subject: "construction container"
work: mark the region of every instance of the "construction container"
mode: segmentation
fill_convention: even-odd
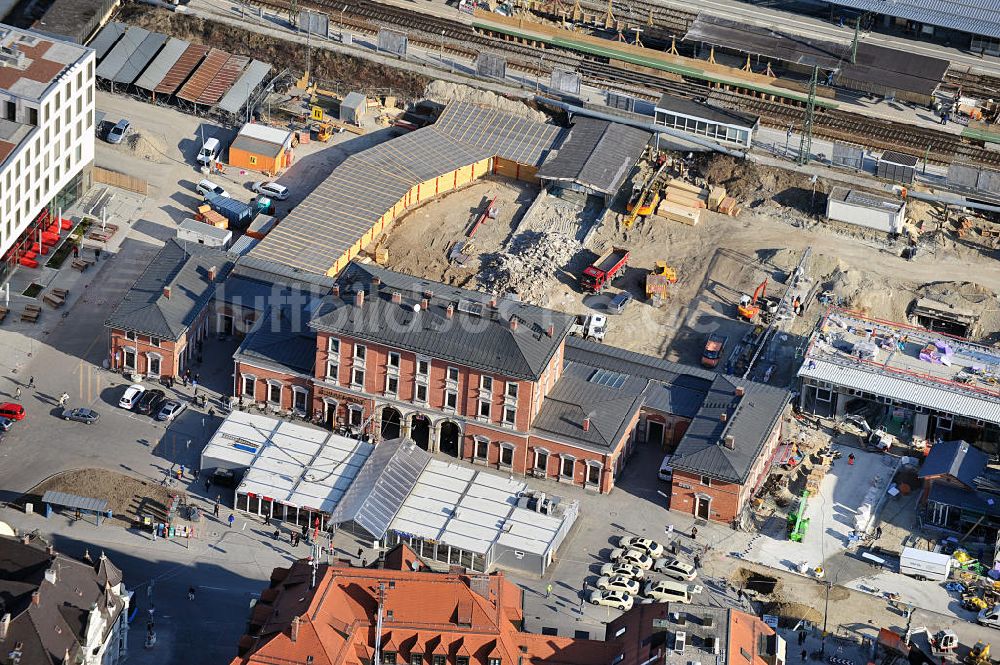
[[[247,236],[258,239],[263,239],[277,223],[277,218],[271,215],[260,214],[251,222],[246,231]]]
[[[918,158],[915,156],[892,151],[886,151],[879,159],[877,165],[877,176],[888,180],[907,184],[912,183],[915,175]]]
[[[832,189],[827,200],[827,218],[833,221],[843,222],[872,229],[886,233],[895,234],[902,231],[905,218],[905,202],[900,200],[837,186]]]
[[[259,211],[258,207],[232,198],[210,194],[205,197],[206,202],[211,206],[213,211],[223,216],[229,223],[230,228],[243,229],[247,228],[255,218]]]
[[[208,223],[188,218],[181,222],[176,231],[177,240],[181,242],[187,242],[200,244],[221,249],[227,249],[232,241],[232,232],[223,228],[218,228]]]
[[[243,126],[229,148],[229,165],[239,168],[257,171],[274,175],[279,174],[291,165],[293,159],[292,142],[293,132],[261,124],[249,123]]]
[[[343,100],[340,105],[338,117],[340,121],[356,125],[360,125],[363,117],[367,109],[367,100],[365,96],[358,92],[350,92]]]

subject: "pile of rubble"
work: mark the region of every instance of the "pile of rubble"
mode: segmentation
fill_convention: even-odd
[[[546,122],[547,118],[544,113],[531,108],[522,102],[506,98],[491,91],[486,91],[464,85],[441,80],[434,80],[426,86],[424,93],[426,99],[443,104],[454,102],[466,102],[482,106],[487,106],[538,122]]]
[[[483,267],[478,278],[482,289],[498,295],[516,294],[521,301],[543,306],[547,304],[548,294],[557,271],[567,265],[581,248],[580,243],[561,233],[549,232],[525,232],[514,238],[506,252],[496,254],[483,262]]]

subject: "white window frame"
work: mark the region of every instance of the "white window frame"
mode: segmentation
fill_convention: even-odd
[[[150,336],[149,339],[149,345],[156,348],[159,348],[161,344],[161,339],[157,337]]]
[[[136,332],[132,331],[125,331],[124,335],[126,340],[135,342],[136,340],[137,342],[137,336]]]
[[[384,394],[391,396],[397,396],[399,391],[399,377],[391,374],[386,376],[386,382]]]
[[[574,456],[565,454],[560,455],[559,468],[559,477],[565,479],[574,479],[577,460]],[[572,465],[570,474],[565,473],[565,463],[569,463]]]
[[[474,441],[473,458],[480,461],[488,461],[489,455],[490,440],[486,437],[477,435],[473,437]]]
[[[365,366],[367,358],[367,349],[365,345],[361,344],[355,344],[353,350],[352,359],[354,366]]]
[[[460,371],[458,367],[452,366],[448,366],[446,370],[446,383],[450,385],[457,385],[460,375]],[[451,375],[454,374],[454,377]]]
[[[339,382],[339,359],[332,358],[328,358],[326,369],[326,379],[335,383]]]
[[[458,394],[456,390],[449,389],[444,392],[443,410],[450,412],[454,412],[457,410],[458,398]],[[448,405],[449,397],[453,397],[455,404],[453,405]]]
[[[492,376],[487,375],[483,374],[485,375],[480,375],[480,383],[479,387],[481,393],[492,394],[492,392],[494,381]]]
[[[707,487],[712,487],[712,481],[711,477],[702,475],[700,478],[700,485]]]
[[[429,390],[427,385],[423,383],[416,383],[414,390],[414,397],[413,401],[417,403],[423,404],[427,404]],[[421,398],[420,392],[423,391],[423,395]]]
[[[363,406],[355,404],[349,404],[347,408],[348,416],[348,426],[359,426],[363,424],[364,420],[364,410]]]
[[[600,484],[601,474],[603,470],[603,464],[590,460],[586,461],[586,472],[584,480],[585,485],[592,486],[599,486]],[[597,471],[597,481],[592,481],[590,476],[592,469]]]
[[[502,468],[512,468],[513,464],[513,459],[515,448],[513,444],[502,442],[500,444],[500,453],[498,459],[498,465]],[[505,451],[509,453],[510,458],[510,462],[505,462],[503,458]]]
[[[507,404],[506,403],[503,407],[502,424],[512,427],[516,427],[517,407]]]
[[[127,346],[122,348],[122,359],[123,367],[134,371],[137,369],[138,359],[138,352],[135,346]],[[133,361],[131,365],[128,362],[128,353],[132,353],[133,357]]]
[[[242,374],[241,393],[244,396],[248,396],[255,400],[256,391],[256,387],[258,379],[255,375],[249,374]],[[252,382],[252,390],[248,391],[246,389],[248,380]]]
[[[415,366],[415,376],[424,379],[429,378],[431,369],[431,358],[424,356],[417,356]],[[421,373],[421,364],[425,365],[425,370]]]
[[[296,385],[291,386],[292,394],[292,411],[302,414],[306,413],[308,410],[308,392],[306,388]],[[303,405],[301,409],[296,406],[297,396],[302,395],[302,399]]]
[[[327,341],[327,348],[328,354],[333,355],[339,356],[340,352],[340,339],[336,337],[330,336]]]
[[[146,352],[147,364],[147,370],[146,374],[151,377],[157,377],[161,376],[163,359],[161,354],[152,352]],[[158,363],[158,370],[155,372],[152,371],[152,361],[155,357]]]
[[[477,405],[477,418],[481,420],[488,421],[491,419],[492,411],[492,402],[488,399],[479,399]]]
[[[505,399],[516,401],[518,397],[519,391],[519,384],[514,381],[507,381],[505,387]]]
[[[366,378],[365,369],[362,367],[352,367],[351,376],[351,387],[364,391],[365,387],[364,383]],[[360,374],[360,382],[358,379]]]
[[[551,454],[546,448],[537,447],[533,449],[534,455],[532,469],[535,471],[540,471],[547,475],[548,466]],[[545,456],[545,467],[539,467],[539,459],[541,456]]]
[[[279,381],[270,378],[267,382],[267,387],[266,400],[268,404],[280,406],[283,395],[283,384]],[[278,388],[278,400],[276,401],[272,400],[272,391],[274,388]]]
[[[401,360],[401,356],[400,352],[390,351],[387,356],[387,370],[391,371],[395,370],[397,372],[399,371]]]

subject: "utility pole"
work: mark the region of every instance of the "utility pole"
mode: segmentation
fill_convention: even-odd
[[[297,26],[298,10],[297,4],[298,0],[290,0],[289,7],[289,23],[294,26]]]
[[[808,164],[810,157],[815,109],[815,104],[818,74],[818,66],[814,66],[810,84],[805,115],[800,143],[800,149],[797,163],[800,165]]]
[[[856,64],[858,43],[859,43],[860,29],[860,16],[856,20],[855,30],[852,43],[851,60],[851,64]]]

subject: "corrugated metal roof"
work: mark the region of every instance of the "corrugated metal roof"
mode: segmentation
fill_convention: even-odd
[[[260,140],[280,145],[287,145],[291,140],[292,136],[292,132],[288,130],[258,123],[248,123],[243,125],[239,131],[238,136],[243,136]]]
[[[308,300],[287,298],[299,306],[275,304],[285,299],[277,294],[267,294],[274,297],[264,297],[263,302],[248,302],[244,305],[265,311],[258,324],[247,335],[234,355],[235,360],[254,366],[281,367],[302,375],[312,376],[316,357],[316,335],[307,325],[309,314],[307,310]]]
[[[118,42],[114,46],[97,67],[95,74],[97,78],[109,80],[123,67],[128,60],[139,48],[142,43],[151,33],[145,29],[135,26],[130,26]]]
[[[250,61],[248,57],[236,55],[232,55],[214,77],[210,81],[198,98],[197,103],[209,106],[215,105],[230,88]]]
[[[272,158],[276,158],[282,149],[281,145],[246,136],[238,135],[231,144],[231,150],[233,148],[255,155]]]
[[[233,244],[229,249],[230,253],[236,254],[242,257],[252,249],[259,243],[259,239],[244,235],[237,240]]]
[[[918,477],[922,479],[937,476],[949,475],[970,487],[975,487],[975,480],[986,468],[990,457],[985,453],[962,440],[944,442],[935,443],[920,469]]]
[[[906,403],[922,405],[928,408],[948,413],[1000,424],[1000,400],[984,395],[963,394],[945,385],[935,386],[928,383],[909,380],[902,376],[890,376],[816,358],[807,358],[798,372],[799,378],[808,378],[891,398]]]
[[[41,502],[49,504],[76,509],[107,513],[109,504],[106,500],[96,498],[80,496],[63,492],[49,490],[44,493]]]
[[[199,98],[205,91],[229,60],[231,54],[213,47],[208,52],[205,58],[177,93],[177,97],[195,104]]]
[[[190,75],[209,51],[209,47],[199,44],[190,44],[162,79],[156,86],[154,92],[158,94],[172,95]]]
[[[145,90],[154,90],[185,51],[191,45],[187,41],[171,37],[142,74],[135,82],[136,86]]]
[[[828,0],[833,5],[849,7],[866,12],[906,19],[934,26],[951,29],[972,34],[1000,38],[1000,0],[968,0],[958,3],[944,0]]]
[[[577,117],[560,145],[551,151],[536,175],[541,179],[570,181],[605,194],[613,194],[620,188],[652,136],[651,132],[620,124],[582,116]]]
[[[240,112],[247,102],[250,95],[270,74],[271,64],[257,60],[252,60],[247,68],[233,84],[229,90],[222,98],[217,105],[220,110],[234,114]]]
[[[96,36],[88,46],[95,50],[96,59],[100,61],[105,57],[121,36],[125,34],[127,27],[125,24],[114,21],[107,24]]]
[[[463,102],[450,104],[433,126],[454,139],[486,151],[491,155],[530,166],[540,166],[551,148],[564,130],[555,125],[536,121],[496,109]]]
[[[430,454],[416,446],[413,442],[405,439],[397,439],[380,443],[365,464],[331,516],[330,521],[337,524],[353,521],[367,531],[372,538],[380,539],[385,536],[391,523],[431,459]]]
[[[167,36],[161,33],[150,33],[143,41],[132,55],[126,61],[118,72],[110,78],[114,82],[129,85],[137,78],[167,41]]]

